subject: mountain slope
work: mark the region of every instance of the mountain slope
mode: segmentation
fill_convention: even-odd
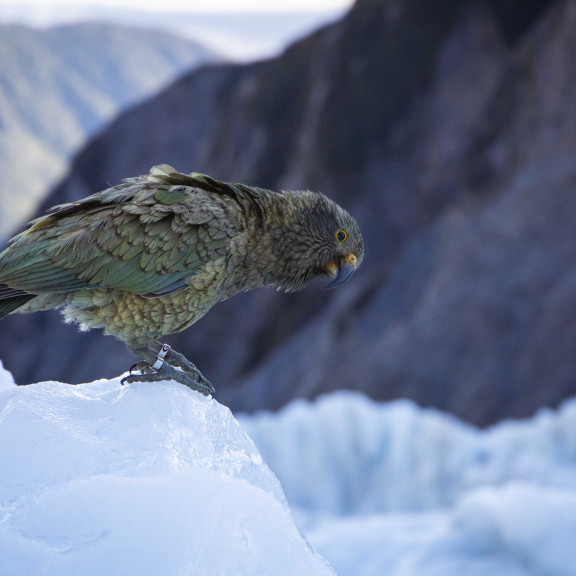
[[[314,289],[290,296],[265,291],[243,295],[219,306],[192,329],[170,341],[187,354],[216,385],[221,400],[239,409],[277,408],[296,395],[311,396],[336,387],[359,387],[378,400],[407,395],[423,404],[437,406],[478,424],[529,414],[542,405],[556,405],[562,398],[576,393],[576,292],[571,271],[576,253],[574,197],[576,139],[574,37],[576,2],[519,2],[399,0],[395,2],[360,1],[342,22],[329,26],[290,48],[281,58],[250,65],[207,68],[186,77],[163,94],[125,114],[81,153],[71,174],[47,203],[69,201],[167,160],[178,168],[269,187],[312,187],[329,194],[356,215],[366,236],[367,253],[363,267],[348,284],[330,295]],[[50,315],[40,319],[10,319],[10,326],[43,325],[45,337],[33,348],[29,336],[17,362],[4,352],[7,364],[25,381],[47,376],[22,359],[44,354],[51,362],[50,375],[85,380],[90,366],[76,367],[73,359],[82,339],[53,326]],[[85,336],[95,349],[107,354],[119,346],[96,335]],[[130,361],[117,355],[118,371]]]
[[[79,24],[45,29],[33,29],[20,26],[1,26],[0,31],[0,168],[3,175],[3,184],[0,193],[0,240],[4,238],[36,210],[38,201],[65,172],[72,154],[121,110],[156,92],[185,71],[209,60],[214,60],[214,56],[198,45],[161,32],[101,24]]]

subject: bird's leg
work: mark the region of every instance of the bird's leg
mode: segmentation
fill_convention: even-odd
[[[199,384],[207,387],[214,394],[215,390],[211,383],[202,374],[198,368],[183,355],[170,348],[169,348],[164,360],[171,366],[176,368],[180,368],[186,375],[190,377]]]
[[[205,380],[195,365],[191,362],[183,355],[170,348],[167,353],[166,357],[166,361],[171,365],[175,367],[179,368],[189,375],[193,375],[197,379],[201,379]]]
[[[136,382],[154,382],[164,380],[174,380],[184,385],[207,396],[214,394],[215,389],[196,367],[181,354],[174,351],[167,345],[162,345],[156,341],[143,348],[129,348],[132,354],[143,359],[132,367],[130,375],[122,379],[122,384]],[[132,374],[132,370],[139,370],[141,374]]]

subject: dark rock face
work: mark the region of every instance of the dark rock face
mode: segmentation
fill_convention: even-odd
[[[576,393],[576,162],[576,1],[550,2],[490,1],[360,0],[346,18],[293,46],[281,58],[249,65],[204,68],[121,118],[79,155],[72,174],[50,198],[50,205],[80,197],[166,161],[183,170],[205,171],[217,177],[275,188],[317,187],[354,213],[365,233],[367,253],[363,267],[348,284],[331,294],[312,288],[292,296],[263,291],[241,295],[218,306],[192,329],[168,340],[189,356],[216,385],[220,399],[235,409],[277,408],[295,396],[311,396],[340,387],[358,388],[380,400],[404,396],[449,411],[482,426],[506,417],[521,417]],[[38,314],[28,318],[12,317],[2,322],[0,355],[21,382],[51,377],[81,380],[108,375],[97,364],[117,373],[129,365],[121,345],[95,334],[65,336],[69,347],[49,355],[41,346],[54,346],[63,333],[51,316]],[[15,331],[21,330],[21,349],[8,344]]]

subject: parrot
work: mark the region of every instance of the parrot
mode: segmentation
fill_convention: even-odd
[[[0,255],[0,318],[13,313],[27,313],[60,308],[66,322],[77,323],[81,330],[100,329],[122,341],[138,360],[121,383],[174,381],[210,397],[216,390],[189,359],[160,341],[164,336],[189,328],[216,304],[238,293],[262,287],[271,287],[287,292],[298,291],[315,278],[328,276],[329,282],[324,288],[332,289],[346,282],[364,259],[364,241],[355,218],[324,194],[307,190],[278,192],[238,183],[226,183],[200,173],[181,173],[165,163],[151,168],[149,174],[125,179],[122,183],[73,202],[59,205],[29,223],[28,228],[11,239]]]

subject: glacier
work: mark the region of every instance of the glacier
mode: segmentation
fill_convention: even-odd
[[[0,574],[13,576],[146,575],[308,574],[322,576],[334,573],[327,563],[314,551],[296,527],[279,482],[263,462],[256,448],[227,408],[174,382],[123,386],[118,379],[74,386],[50,381],[27,386],[15,386],[9,373],[0,369]]]
[[[288,574],[358,576],[576,576],[576,399],[566,400],[557,410],[543,409],[530,420],[505,421],[483,431],[436,410],[422,408],[405,399],[379,404],[358,393],[341,391],[311,401],[297,400],[278,412],[233,416],[228,409],[173,382],[121,386],[118,378],[74,386],[50,381],[18,388],[0,363],[0,575],[166,575]]]
[[[576,398],[565,401],[557,410],[543,409],[531,419],[504,422],[483,431],[433,409],[424,409],[405,399],[377,404],[359,393],[341,391],[310,401],[296,400],[276,414],[266,413],[240,417],[240,421],[283,486],[298,522],[315,548],[330,562],[340,576],[487,576],[576,576]]]

